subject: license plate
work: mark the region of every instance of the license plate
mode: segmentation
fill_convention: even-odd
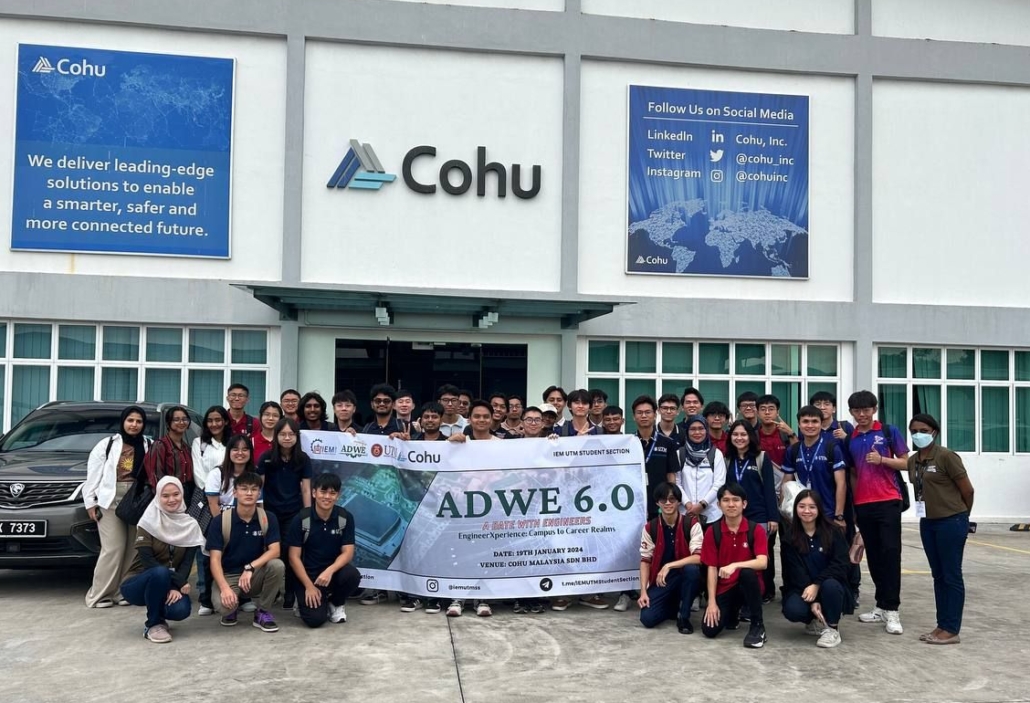
[[[47,534],[47,521],[43,520],[16,521],[14,520],[0,520],[0,538],[44,538]]]

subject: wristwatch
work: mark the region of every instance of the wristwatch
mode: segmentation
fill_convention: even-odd
[[[703,500],[702,499],[699,503],[702,509],[702,510],[706,510],[708,506],[707,502]]]
[[[838,514],[840,515],[835,515],[834,518],[837,521],[844,521],[846,517],[842,514]]]
[[[244,566],[243,570],[246,572],[253,572],[254,570],[254,566],[253,568],[252,564],[248,563],[248,564]]]

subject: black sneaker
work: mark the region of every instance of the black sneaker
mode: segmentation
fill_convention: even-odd
[[[680,634],[691,634],[695,631],[689,619],[677,618],[677,627]]]
[[[513,607],[513,612],[516,614],[525,614],[529,613],[529,608],[524,604],[518,600],[515,600]]]
[[[724,629],[728,630],[732,630],[734,631],[739,629],[740,625],[740,619],[735,620],[728,620],[725,625]]]
[[[284,593],[282,600],[282,606],[284,610],[293,610],[295,603],[295,594],[291,592],[286,592],[288,593]]]
[[[751,622],[751,610],[746,606],[740,607],[739,616],[739,621],[747,622]]]
[[[767,639],[763,623],[752,623],[746,636],[743,641],[744,647],[751,648],[762,648],[766,642]]]

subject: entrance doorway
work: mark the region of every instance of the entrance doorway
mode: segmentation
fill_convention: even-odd
[[[452,343],[336,339],[335,390],[351,389],[359,400],[359,412],[365,417],[369,416],[368,395],[373,385],[386,382],[398,389],[410,390],[418,404],[433,400],[438,386],[449,383],[472,392],[475,398],[494,392],[525,396],[527,379],[527,345],[508,344]]]

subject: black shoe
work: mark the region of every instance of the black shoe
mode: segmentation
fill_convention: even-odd
[[[747,634],[744,639],[743,643],[746,648],[762,648],[766,642],[767,639],[763,623],[752,623]]]
[[[739,612],[739,620],[745,622],[751,622],[751,610],[746,606],[742,606]]]
[[[295,594],[291,593],[287,593],[283,595],[283,610],[291,610],[294,608],[295,600]]]
[[[763,604],[768,604],[772,603],[775,599],[775,593],[769,593],[764,595],[762,600]]]
[[[740,620],[735,620],[733,621],[727,621],[726,625],[725,625],[724,629],[728,630],[732,630],[734,631],[739,629],[740,625]]]
[[[677,627],[680,634],[691,634],[695,631],[689,619],[677,618]]]

